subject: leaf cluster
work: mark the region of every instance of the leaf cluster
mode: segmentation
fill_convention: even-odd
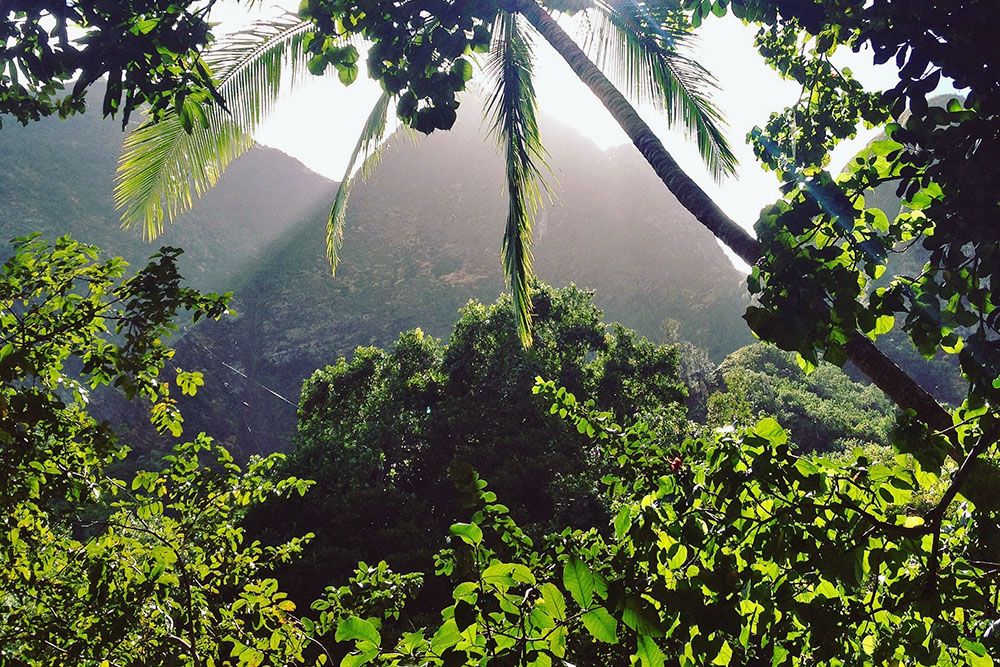
[[[123,128],[133,112],[145,105],[157,119],[171,113],[181,114],[187,100],[224,104],[207,66],[199,52],[213,40],[207,16],[215,0],[185,0],[168,2],[160,0],[48,0],[41,2],[15,1],[0,8],[0,73],[0,113],[9,114],[23,124],[57,113],[62,117],[85,110],[85,91],[102,77],[108,78],[101,111],[105,115],[121,114]]]
[[[453,580],[453,603],[443,609],[438,623],[394,638],[356,630],[364,619],[349,619],[337,636],[354,649],[345,660],[357,665],[588,664],[840,664],[992,664],[995,573],[982,559],[970,502],[961,495],[966,480],[960,468],[929,506],[916,502],[916,492],[938,484],[940,478],[904,457],[874,461],[860,448],[842,460],[795,453],[787,433],[770,417],[744,429],[727,429],[672,444],[661,442],[642,421],[624,429],[613,422],[613,415],[539,377],[534,392],[594,440],[618,466],[606,481],[616,509],[611,532],[603,538],[591,530],[567,531],[533,542],[509,519],[509,511],[472,470],[455,470],[453,476],[475,511],[468,522],[451,526],[452,546],[439,554],[437,570]],[[975,428],[967,436],[980,442],[993,441]]]

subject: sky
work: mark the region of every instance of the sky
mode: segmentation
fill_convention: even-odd
[[[701,28],[693,56],[717,78],[718,89],[712,97],[728,122],[727,135],[740,164],[736,175],[716,182],[703,166],[694,146],[682,133],[669,129],[664,116],[652,107],[639,107],[639,111],[677,161],[735,221],[750,229],[762,207],[779,198],[776,176],[761,169],[744,137],[755,126],[764,126],[770,114],[794,102],[800,92],[794,83],[783,80],[765,64],[753,46],[754,31],[731,16],[720,19],[711,16]],[[329,179],[340,180],[361,127],[380,90],[377,84],[365,78],[363,66],[359,78],[347,88],[333,78],[317,78],[281,98],[271,117],[261,127],[256,138],[261,143],[282,150]],[[536,41],[536,88],[541,113],[573,128],[603,149],[629,142],[627,137],[600,103],[576,77],[555,51],[540,39]],[[238,29],[255,19],[298,6],[294,0],[251,10],[233,0],[225,0],[214,9],[213,20],[219,21],[219,34]],[[873,67],[870,53],[837,53],[835,64],[849,67],[867,88],[880,90],[895,84],[895,69]],[[839,170],[875,133],[863,130],[855,140],[843,143],[832,156],[832,169]],[[467,105],[458,113],[480,113]]]

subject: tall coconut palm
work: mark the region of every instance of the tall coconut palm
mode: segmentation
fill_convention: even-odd
[[[505,153],[509,203],[504,243],[504,263],[523,340],[530,343],[530,297],[527,286],[531,270],[530,240],[532,219],[539,203],[539,187],[544,155],[535,117],[537,109],[531,77],[533,33],[539,35],[558,52],[618,122],[667,187],[695,217],[746,262],[755,263],[762,253],[758,242],[730,218],[711,199],[677,164],[622,91],[641,102],[652,102],[665,111],[668,119],[680,124],[694,136],[703,158],[716,175],[732,170],[735,162],[719,128],[719,117],[706,96],[708,73],[679,51],[688,35],[673,3],[642,0],[582,0],[575,2],[548,0],[559,8],[576,10],[585,29],[582,45],[569,36],[538,0],[503,0],[497,7],[487,72],[492,79],[494,92],[489,105],[493,131]],[[940,429],[950,425],[950,416],[937,402],[864,337],[856,334],[847,347],[848,357],[900,406],[913,409],[928,423]],[[385,133],[389,96],[383,96],[372,112],[330,215],[326,250],[335,267],[354,164],[358,158],[377,158],[377,148]],[[125,222],[130,222],[129,211],[146,211],[148,232],[156,227],[147,221],[151,211],[154,222],[176,213],[182,204],[190,204],[190,190],[170,185],[146,187],[163,198],[134,207],[128,193],[145,179],[123,168],[119,175],[119,205],[126,207]],[[219,164],[201,154],[194,157],[211,167],[204,172],[217,178]],[[234,85],[231,93],[224,78],[218,88],[226,96],[243,89]],[[189,158],[191,153],[181,150],[170,153],[177,160]],[[125,166],[140,158],[132,154],[122,161]],[[254,126],[247,124],[242,128],[248,136]],[[202,141],[198,147],[210,146],[212,142]],[[205,132],[214,127],[210,119]]]
[[[125,227],[141,224],[147,237],[152,238],[162,231],[164,223],[190,208],[194,198],[212,186],[229,163],[252,145],[252,134],[274,102],[284,77],[297,84],[309,62],[302,56],[310,25],[291,15],[272,22],[262,22],[223,41],[206,56],[232,113],[214,107],[185,133],[181,117],[143,125],[127,138],[119,166],[116,199]],[[689,131],[709,169],[716,175],[733,172],[736,161],[720,129],[721,117],[708,98],[713,80],[707,71],[682,53],[690,34],[679,13],[654,17],[647,8],[618,0],[601,0],[581,12],[585,45],[638,102],[654,104],[665,112],[668,121]],[[540,204],[544,154],[536,120],[537,106],[532,79],[533,62],[532,29],[516,14],[498,7],[491,45],[483,68],[491,94],[487,107],[492,132],[505,156],[509,203],[503,243],[503,260],[522,339],[530,344],[531,223]],[[327,221],[326,250],[332,270],[336,271],[354,170],[360,164],[364,176],[376,165],[387,133],[392,94],[382,95],[369,115],[343,178]],[[201,109],[191,104],[192,115]]]
[[[536,0],[511,0],[510,9],[522,15],[559,54],[609,111],[666,186],[686,209],[739,257],[752,266],[761,258],[762,251],[759,243],[718,207],[708,194],[680,168],[659,139],[627,99],[580,47]],[[937,429],[948,429],[952,423],[950,415],[936,400],[874,345],[869,339],[855,332],[845,348],[850,360],[899,406],[915,410],[918,416]]]

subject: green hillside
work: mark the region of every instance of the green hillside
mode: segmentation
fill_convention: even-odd
[[[181,367],[206,369],[210,384],[184,411],[190,431],[206,429],[243,454],[284,448],[293,429],[299,386],[310,373],[363,345],[388,345],[401,331],[420,326],[433,336],[446,336],[459,308],[473,298],[490,303],[504,287],[498,255],[506,209],[500,156],[473,120],[419,142],[394,141],[373,179],[353,189],[341,266],[333,278],[323,258],[325,217],[336,186],[278,151],[258,147],[234,164],[221,183],[152,245],[119,229],[112,205],[113,176],[121,134],[117,125],[89,116],[4,129],[0,149],[15,165],[0,176],[0,192],[7,200],[0,226],[7,238],[40,228],[48,235],[68,233],[137,262],[162,243],[185,248],[184,273],[199,288],[236,292],[236,320],[202,325],[184,335],[176,361]],[[741,317],[745,302],[744,282],[712,237],[666,192],[641,158],[626,148],[605,153],[576,133],[549,121],[544,127],[550,156],[552,196],[536,226],[535,265],[540,278],[553,285],[573,283],[596,292],[595,302],[608,317],[657,340],[667,319],[679,321],[681,338],[698,341],[717,361],[751,339]],[[132,437],[160,450],[137,418],[122,413],[117,405],[108,413],[135,430]]]
[[[48,238],[68,233],[79,240],[98,245],[108,253],[121,255],[134,264],[140,264],[161,245],[181,246],[187,253],[181,264],[187,278],[201,289],[228,291],[235,287],[236,277],[268,247],[329,196],[335,186],[276,149],[257,147],[232,166],[216,187],[200,200],[194,210],[171,226],[153,243],[144,242],[138,230],[122,231],[113,204],[114,175],[123,134],[118,124],[94,114],[85,114],[62,121],[53,119],[25,126],[8,125],[0,135],[0,151],[4,166],[0,174],[0,236],[5,240],[39,230]]]

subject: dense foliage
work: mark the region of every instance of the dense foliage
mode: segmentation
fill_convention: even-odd
[[[685,428],[681,401],[686,393],[677,376],[677,355],[674,346],[658,346],[617,325],[604,325],[589,293],[574,287],[558,289],[537,286],[536,343],[528,350],[520,345],[506,296],[490,306],[471,301],[463,310],[446,345],[418,330],[403,333],[391,349],[359,348],[352,357],[316,372],[303,386],[296,446],[283,471],[318,482],[308,497],[270,504],[250,519],[249,528],[284,539],[307,532],[317,534],[302,560],[283,570],[281,579],[299,599],[311,599],[327,581],[347,575],[359,560],[386,559],[393,567],[429,569],[431,557],[459,508],[446,471],[457,463],[475,466],[500,494],[513,500],[512,513],[534,535],[556,526],[583,527],[604,524],[608,509],[600,498],[598,481],[607,469],[604,459],[590,448],[588,440],[530,396],[535,377],[543,373],[570,388],[598,397],[618,415],[645,414],[663,438],[676,439]]]
[[[165,250],[133,278],[121,282],[121,262],[97,263],[93,250],[63,240],[53,248],[23,241],[1,275],[0,399],[4,463],[0,648],[12,661],[34,663],[284,664],[345,654],[342,665],[611,664],[841,664],[992,665],[997,646],[1000,528],[996,501],[1000,327],[995,302],[999,59],[995,45],[996,3],[833,0],[684,0],[691,24],[730,11],[759,27],[757,46],[771,65],[803,86],[803,96],[752,136],[760,158],[784,180],[786,197],[760,217],[759,242],[717,225],[754,262],[747,320],[762,337],[798,354],[804,367],[851,358],[910,410],[897,431],[900,454],[875,460],[861,448],[829,458],[800,451],[775,419],[714,430],[676,428],[672,411],[647,410],[646,399],[677,395],[673,356],[619,332],[597,337],[585,308],[560,311],[552,340],[523,351],[499,310],[470,322],[445,351],[413,332],[390,354],[372,350],[334,368],[304,412],[305,431],[332,461],[367,475],[348,482],[359,492],[419,475],[420,450],[435,451],[420,433],[442,407],[447,438],[431,474],[437,484],[446,465],[472,516],[449,527],[451,543],[435,557],[436,572],[451,579],[452,598],[421,629],[403,604],[423,578],[363,564],[346,586],[328,588],[305,619],[262,571],[301,549],[298,540],[265,550],[233,522],[268,495],[305,491],[307,482],[265,476],[277,459],[254,459],[243,472],[203,436],[179,448],[162,473],[143,473],[125,486],[102,473],[117,450],[106,428],[88,416],[85,384],[111,384],[150,401],[153,422],[176,435],[183,426],[170,388],[193,393],[203,380],[193,372],[160,377],[171,356],[162,341],[179,309],[217,317],[226,301],[180,288],[173,250]],[[303,7],[319,31],[309,46],[317,72],[332,64],[346,81],[356,75],[357,52],[337,41],[345,30],[373,39],[372,74],[405,103],[397,112],[418,129],[448,128],[465,78],[464,53],[481,47],[495,25],[515,30],[519,11],[584,73],[667,184],[685,184],[627,104],[560,35],[560,27],[534,1],[396,4],[310,0]],[[479,423],[516,431],[546,411],[565,420],[570,437],[553,442],[580,457],[557,462],[584,481],[591,461],[601,469],[611,521],[532,538],[474,471],[456,463],[484,439]],[[507,250],[524,241],[530,222],[530,157],[539,147],[531,131],[531,88],[513,81],[529,72],[525,49],[504,50],[512,73],[498,90],[513,183]],[[914,386],[897,394],[887,376],[908,382],[858,332],[874,339],[898,326],[925,356],[940,350],[958,356],[969,385],[965,402],[949,413]],[[868,45],[880,60],[896,56],[900,84],[885,95],[866,90],[830,60],[835,47]],[[886,124],[887,138],[872,145],[837,179],[826,172],[830,149],[860,123]],[[929,253],[921,272],[872,289],[891,252],[920,241]],[[483,466],[511,496],[533,485],[506,452],[492,449]],[[864,199],[881,183],[896,183],[904,205],[893,218]],[[539,365],[534,400],[497,392],[533,367]],[[937,109],[926,101],[944,75],[969,93]],[[44,105],[68,64],[47,73],[29,63]],[[36,15],[3,15],[5,39],[39,22]],[[676,188],[685,201],[698,203],[701,221],[723,218],[689,187]],[[313,409],[332,397],[335,421],[308,422]],[[443,407],[427,401],[454,379],[460,391]],[[155,113],[163,63],[128,64],[149,67]],[[412,503],[435,531],[441,515],[432,504]],[[572,486],[556,485],[539,495],[553,508]],[[157,35],[158,21],[131,15],[138,33]],[[452,348],[478,364],[449,366]],[[582,388],[599,402],[584,402],[560,385]],[[551,3],[548,9],[586,10],[590,3]],[[166,73],[188,82],[184,63]]]
[[[763,417],[779,418],[795,443],[805,451],[850,451],[853,447],[869,444],[884,446],[891,441],[891,432],[896,420],[892,404],[874,387],[853,382],[843,371],[829,364],[823,364],[806,376],[796,362],[794,355],[762,343],[739,350],[728,357],[719,368],[725,390],[712,395],[709,400],[708,423],[717,427],[733,424],[751,426]]]
[[[10,114],[23,124],[56,113],[63,117],[86,109],[86,89],[103,77],[108,80],[103,99],[103,115],[121,113],[123,128],[132,111],[146,106],[155,117],[170,113],[183,117],[189,131],[195,119],[204,118],[203,103],[212,102],[225,103],[215,90],[213,75],[198,53],[212,38],[207,16],[215,0],[47,0],[43,1],[13,0],[0,9],[0,114]],[[69,92],[62,92],[67,84],[73,84]]]
[[[973,45],[990,43],[982,25],[999,17],[993,3],[925,3],[915,12],[891,2],[754,3],[747,3],[746,16],[762,22],[757,45],[770,64],[804,88],[796,105],[777,115],[753,137],[759,157],[785,182],[786,197],[761,218],[756,229],[768,252],[750,283],[761,304],[748,312],[748,321],[760,335],[815,362],[819,352],[838,363],[843,361],[847,333],[856,327],[874,338],[900,325],[920,352],[931,357],[939,349],[960,357],[974,404],[995,397],[998,329],[991,277],[997,272],[996,235],[991,229],[998,207],[996,172],[1000,101],[1000,55],[994,47],[972,56]],[[857,81],[831,64],[830,57],[839,45],[859,49],[868,44],[880,63],[896,56],[900,84],[883,95],[865,91]],[[859,123],[886,124],[887,138],[874,143],[836,179],[826,172],[829,150],[842,138],[853,135]],[[893,252],[919,242],[928,252],[928,260],[916,273],[899,275],[890,286],[875,289],[868,299],[860,299],[870,281],[881,277]],[[866,206],[866,194],[885,182],[894,185],[903,205],[891,220],[883,209]],[[952,79],[958,88],[969,88],[964,100],[956,96],[941,108],[927,103],[944,76]]]
[[[88,393],[99,386],[113,385],[132,398],[146,402],[154,425],[180,435],[182,421],[172,391],[193,395],[204,382],[200,373],[168,368],[173,351],[162,342],[176,327],[173,319],[184,310],[195,318],[221,316],[228,297],[202,294],[181,285],[176,269],[177,249],[163,248],[144,269],[126,278],[126,264],[118,258],[101,262],[95,248],[64,238],[52,245],[31,239],[20,239],[0,271],[0,440],[3,450],[0,504],[0,660],[6,664],[48,665],[121,664],[217,664],[221,655],[245,655],[244,664],[259,664],[265,653],[277,664],[302,653],[304,636],[289,619],[294,606],[259,570],[268,560],[285,558],[298,547],[298,541],[267,550],[245,537],[235,521],[243,509],[272,495],[306,490],[308,483],[293,479],[274,482],[268,474],[278,457],[253,460],[243,471],[205,435],[177,447],[162,471],[142,472],[129,482],[109,476],[109,466],[127,454],[106,424],[89,415]]]
[[[615,468],[607,492],[616,510],[611,532],[565,531],[537,543],[523,533],[477,474],[456,469],[453,476],[475,510],[470,521],[451,526],[453,546],[438,557],[438,572],[454,580],[453,603],[442,611],[440,624],[383,638],[378,617],[344,619],[337,636],[355,643],[346,664],[628,664],[654,665],[675,664],[876,664],[993,665],[996,579],[985,558],[991,547],[977,539],[969,503],[956,492],[970,470],[963,465],[949,485],[903,458],[885,464],[873,462],[859,449],[845,461],[796,454],[787,433],[770,417],[747,429],[727,429],[665,445],[643,421],[625,428],[554,383],[539,380],[534,391],[590,437]],[[988,440],[963,427],[959,437],[982,449]]]

